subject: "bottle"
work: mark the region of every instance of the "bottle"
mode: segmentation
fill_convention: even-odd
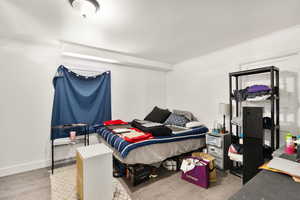
[[[297,152],[296,161],[299,162],[300,162],[300,135],[298,135],[297,138]]]
[[[217,126],[217,122],[215,119],[213,123],[213,128],[212,132],[213,134],[217,134],[218,133]]]
[[[288,133],[285,138],[286,139],[286,143],[285,152],[288,154],[293,154],[295,151],[295,146],[293,140],[293,135],[290,133]]]
[[[297,138],[297,147],[300,147],[300,135],[298,135]]]

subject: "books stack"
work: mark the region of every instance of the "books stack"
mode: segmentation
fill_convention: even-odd
[[[299,163],[297,158],[297,154],[293,154],[291,155],[285,154],[283,148],[280,148],[280,149],[274,152],[273,155],[273,159],[268,163],[262,166],[261,168],[264,169],[272,171],[286,174],[292,176],[293,178],[296,182],[300,182],[300,163]]]

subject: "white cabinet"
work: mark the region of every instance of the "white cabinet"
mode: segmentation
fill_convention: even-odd
[[[81,200],[111,200],[113,197],[113,186],[112,167],[113,169],[112,162],[112,151],[107,147],[103,144],[97,144],[78,148],[76,157],[77,163],[77,192]]]

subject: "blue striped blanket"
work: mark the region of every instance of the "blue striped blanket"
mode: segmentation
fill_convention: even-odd
[[[183,140],[200,138],[205,137],[205,133],[209,130],[205,127],[200,127],[189,130],[186,131],[178,134],[174,134],[170,136],[166,136],[156,137],[155,138],[139,142],[134,143],[130,143],[126,141],[122,138],[117,135],[110,130],[105,127],[101,127],[96,130],[96,132],[104,138],[108,144],[109,144],[117,150],[123,158],[124,158],[128,155],[130,151],[139,147],[159,143],[166,143],[179,141]]]

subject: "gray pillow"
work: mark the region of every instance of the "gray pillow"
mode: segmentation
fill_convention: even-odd
[[[198,119],[190,112],[189,111],[177,110],[174,109],[173,112],[174,114],[181,115],[185,116],[189,121],[198,121]]]
[[[173,125],[180,126],[184,127],[187,122],[189,122],[189,121],[185,116],[181,115],[179,115],[172,113],[167,119],[164,123],[166,125]]]

